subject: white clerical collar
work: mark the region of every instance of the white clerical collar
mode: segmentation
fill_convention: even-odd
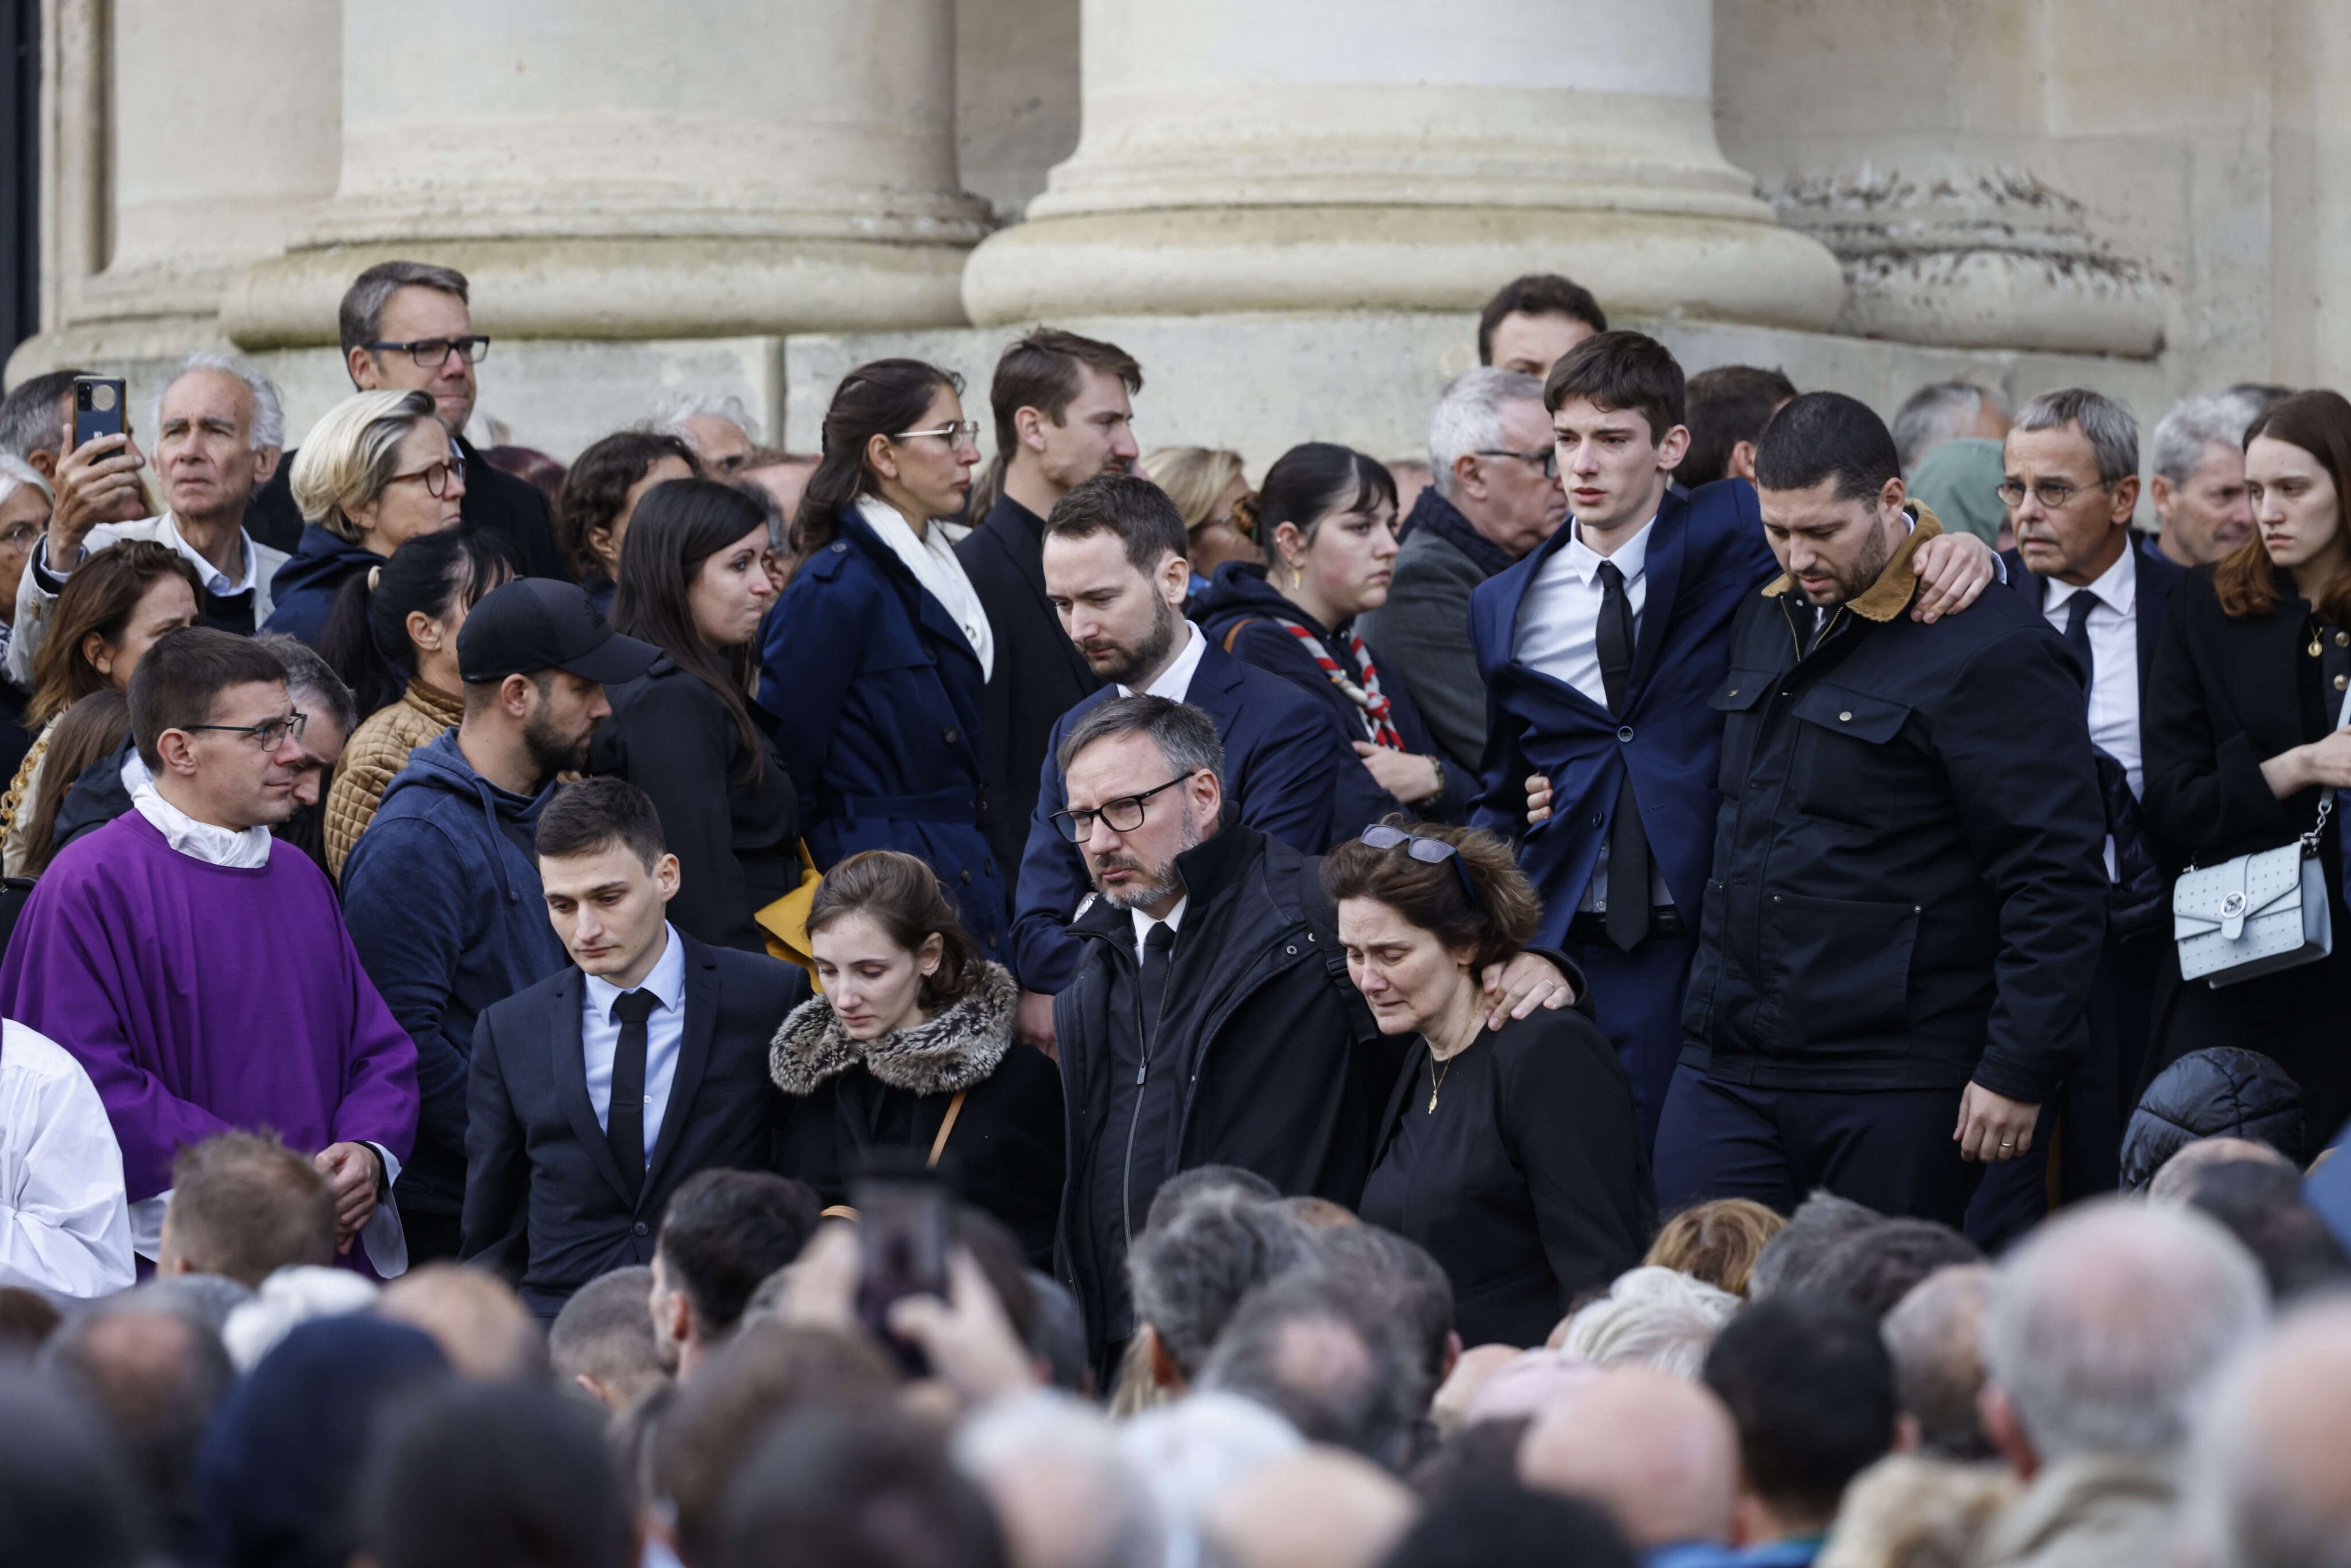
[[[163,836],[172,850],[204,863],[229,869],[257,869],[268,864],[274,840],[266,827],[256,827],[239,831],[196,821],[162,797],[150,775],[132,787],[131,804]],[[147,771],[134,752],[131,761],[144,776]],[[131,782],[131,767],[123,769],[125,783]]]
[[[1571,517],[1568,526],[1573,531],[1564,553],[1569,570],[1587,587],[1593,582],[1603,561],[1614,564],[1628,585],[1641,578],[1645,570],[1647,537],[1656,520],[1655,515],[1610,555],[1602,555],[1583,541],[1580,523]]]
[[[1180,702],[1187,700],[1189,686],[1207,649],[1207,640],[1197,626],[1186,620],[1185,623],[1188,639],[1184,648],[1168,666],[1144,690],[1144,694]],[[1116,689],[1121,697],[1136,695],[1132,688],[1121,685]]]
[[[2052,611],[2064,604],[2077,591],[2089,591],[2098,602],[2127,617],[2135,612],[2136,585],[2135,549],[2126,538],[2123,550],[2114,563],[2095,580],[2081,588],[2049,579],[2045,608]]]

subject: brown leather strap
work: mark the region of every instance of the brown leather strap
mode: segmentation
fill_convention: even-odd
[[[956,1092],[952,1100],[930,1151],[926,1168],[935,1168],[943,1154],[967,1096],[968,1090]]]
[[[1222,647],[1224,652],[1230,655],[1240,631],[1262,619],[1262,617],[1248,617],[1236,622],[1228,630],[1222,641]]]
[[[855,1208],[847,1205],[829,1206],[820,1210],[820,1218],[843,1219],[855,1224],[861,1217]]]

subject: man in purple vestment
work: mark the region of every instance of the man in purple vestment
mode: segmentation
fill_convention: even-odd
[[[246,638],[191,627],[166,634],[140,660],[128,690],[132,737],[153,779],[132,794],[133,810],[60,852],[27,903],[0,968],[0,1011],[57,1041],[84,1065],[105,1104],[120,1148],[136,1250],[154,1259],[176,1152],[225,1129],[268,1130],[314,1159],[335,1194],[340,1249],[357,1242],[380,1274],[405,1268],[405,1248],[388,1193],[413,1141],[419,1108],[414,1051],[357,960],[330,884],[309,858],[273,841],[268,829],[294,813],[305,716],[291,703],[280,661]]]

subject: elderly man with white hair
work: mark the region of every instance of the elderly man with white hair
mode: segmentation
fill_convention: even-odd
[[[2261,406],[2253,397],[2233,390],[2215,394],[2189,396],[2177,402],[2155,427],[2151,443],[2149,495],[2160,528],[2155,546],[2165,559],[2183,568],[2217,561],[2246,540],[2253,530],[2253,510],[2245,478],[2242,435]]]
[[[0,452],[0,658],[4,658],[13,635],[16,596],[34,545],[45,528],[52,507],[48,481],[21,458]]]
[[[2049,1222],[2001,1262],[1986,1307],[1980,1343],[1987,1378],[1980,1405],[1986,1433],[2028,1489],[1987,1537],[1980,1562],[1991,1568],[2136,1568],[2166,1561],[2174,1539],[2181,1451],[2220,1372],[2266,1325],[2270,1297],[2255,1261],[2220,1225],[2191,1210],[2111,1200],[2083,1206]]]
[[[670,399],[653,423],[653,429],[684,439],[713,475],[732,479],[750,464],[762,443],[761,426],[739,396],[688,392]]]
[[[2184,1516],[2189,1545],[2177,1560],[2212,1568],[2341,1568],[2351,1560],[2351,1474],[2343,1458],[2351,1443],[2351,1302],[2339,1297],[2298,1311],[2254,1351],[2236,1363],[2217,1390],[2192,1450]]]
[[[58,508],[34,549],[16,591],[14,629],[5,654],[5,674],[19,685],[30,685],[34,658],[64,582],[89,554],[126,540],[154,540],[187,558],[204,584],[204,623],[248,636],[266,622],[273,608],[271,580],[287,556],[251,538],[246,527],[249,502],[277,469],[284,442],[284,419],[277,390],[268,378],[233,356],[202,351],[184,360],[164,384],[151,413],[153,458],[166,509],[157,516],[127,522],[93,523],[90,514]]]

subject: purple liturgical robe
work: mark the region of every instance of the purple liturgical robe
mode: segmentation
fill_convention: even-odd
[[[358,963],[330,883],[309,858],[280,844],[263,868],[218,867],[180,853],[135,810],[68,846],[37,882],[0,964],[0,1012],[57,1040],[84,1066],[104,1102],[121,1148],[128,1198],[134,1203],[170,1188],[176,1151],[225,1130],[270,1130],[305,1156],[341,1141],[379,1143],[404,1162],[410,1155],[420,1113],[413,1047]]]

